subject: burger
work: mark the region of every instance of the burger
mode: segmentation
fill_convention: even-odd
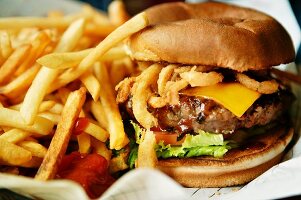
[[[287,85],[281,81],[281,77],[276,77],[270,72],[273,66],[291,62],[296,58],[291,38],[284,28],[273,18],[263,13],[251,9],[213,2],[190,4],[178,2],[164,4],[152,7],[145,11],[151,25],[132,35],[126,42],[127,52],[137,63],[139,71],[136,75],[125,79],[117,85],[117,100],[121,108],[127,115],[136,130],[136,142],[140,144],[145,132],[151,132],[155,137],[156,144],[152,147],[158,160],[155,167],[167,174],[186,187],[222,187],[243,184],[252,180],[274,165],[280,162],[285,151],[293,136],[293,132],[288,115],[288,111],[294,97]]]

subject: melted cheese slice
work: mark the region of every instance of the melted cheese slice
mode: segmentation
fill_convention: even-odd
[[[220,83],[211,86],[190,88],[182,91],[181,94],[192,96],[196,96],[208,98],[213,100],[217,102],[222,105],[231,112],[238,117],[241,117],[252,104],[259,98],[261,94],[253,90],[247,88],[239,83]]]

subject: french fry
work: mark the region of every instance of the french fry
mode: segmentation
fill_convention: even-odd
[[[84,128],[84,132],[92,136],[100,141],[105,142],[109,136],[109,135],[106,130],[105,130],[99,126],[97,126],[97,125],[90,122],[89,122],[85,129]]]
[[[73,67],[79,64],[83,58],[87,56],[92,50],[93,49],[85,49],[85,50],[74,52],[73,52],[54,53],[46,55],[38,59],[37,62],[46,67],[56,69],[64,69],[68,68]]]
[[[18,143],[19,146],[31,152],[32,156],[34,156],[40,158],[44,158],[45,154],[46,156],[47,149],[45,147],[38,143],[33,141],[22,141]]]
[[[138,156],[137,167],[148,167],[152,168],[156,167],[158,160],[157,161],[157,156],[155,150],[156,140],[155,136],[152,131],[147,130],[145,134],[144,138],[140,144],[138,150]]]
[[[27,162],[20,164],[21,167],[30,168],[38,168],[41,164],[43,159],[41,158],[35,157],[33,156],[31,160]]]
[[[28,54],[31,48],[31,45],[25,45],[21,47],[20,47],[13,52],[4,63],[1,67],[0,70],[0,84],[2,84],[6,82],[10,79],[12,75],[23,61],[23,60]]]
[[[85,35],[87,35],[93,37],[106,37],[116,29],[116,26],[111,24],[88,24],[85,30]]]
[[[49,112],[41,112],[40,114],[39,112],[37,116],[39,116],[49,120],[55,124],[56,125],[58,124],[61,118],[62,117],[58,114],[56,114]]]
[[[132,18],[122,25],[116,29],[101,42],[80,62],[79,66],[71,70],[66,71],[57,78],[56,84],[51,87],[48,91],[50,93],[67,84],[81,76],[85,72],[97,61],[110,49],[119,43],[132,34],[139,31],[144,28],[148,25],[148,20],[146,15],[144,12],[139,14]]]
[[[38,63],[49,68],[58,69],[64,69],[74,67],[80,63],[93,49],[85,49],[85,50],[74,52],[54,53],[46,55],[42,57],[37,60]],[[99,61],[111,61],[123,58],[127,55],[126,54],[125,50],[121,47],[115,47],[111,49],[100,58]]]
[[[2,54],[4,58],[8,58],[13,51],[9,34],[6,32],[2,32],[0,36],[0,41]]]
[[[0,139],[6,140],[7,141],[11,143],[17,143],[24,140],[26,138],[30,136],[31,134],[30,132],[19,129],[12,129],[6,132],[1,135],[0,134]]]
[[[18,128],[23,130],[42,135],[46,135],[50,133],[51,132],[54,125],[51,121],[42,117],[37,117],[32,125],[29,125],[25,124],[20,112],[10,109],[4,108],[0,108],[0,126],[5,126]]]
[[[79,152],[83,154],[85,154],[89,153],[89,152],[91,148],[91,139],[90,135],[86,134],[87,133],[84,133],[84,132],[77,136],[77,139],[79,148]]]
[[[102,127],[107,129],[107,124],[108,124],[105,113],[104,109],[100,102],[101,101],[94,102],[96,101],[91,101],[91,111],[93,115],[97,121],[100,125]]]
[[[117,0],[118,1],[113,1],[109,4],[108,11],[109,18],[112,24],[119,26],[126,22],[126,21],[130,19],[130,17],[126,10],[125,6],[123,1]]]
[[[39,108],[39,112],[42,112],[50,110],[52,107],[56,105],[56,102],[51,100],[47,101],[43,101],[40,106]],[[20,110],[20,109],[22,105],[22,103],[18,104],[8,107],[11,109],[16,110]]]
[[[38,109],[42,101],[46,94],[46,92],[51,83],[54,81],[60,70],[55,70],[44,67],[43,66],[33,81],[31,86],[25,96],[23,104],[20,110],[20,112],[26,123],[27,124],[32,124],[38,112]],[[62,37],[55,50],[57,52],[62,52],[72,50],[76,45],[76,43],[81,36],[83,32],[84,25],[85,21],[81,19],[71,24],[69,28],[65,32]]]
[[[61,101],[61,102],[65,104],[65,102],[66,102],[68,97],[71,92],[70,90],[64,87],[62,89],[61,87],[58,91],[58,93],[57,93]]]
[[[39,64],[35,64],[35,65],[27,70],[22,74],[9,83],[1,87],[0,88],[0,94],[4,94],[6,96],[10,98],[15,98],[19,96],[24,91],[29,87],[36,74],[37,74],[41,66]],[[22,99],[23,101],[23,96]]]
[[[119,112],[117,104],[115,100],[114,93],[111,85],[109,84],[110,82],[107,71],[106,66],[102,65],[98,65],[100,66],[94,69],[99,71],[98,73],[96,70],[96,74],[99,81],[103,89],[102,95],[100,97],[101,103],[103,106],[106,117],[108,123],[107,127],[106,127],[110,135],[110,148],[112,149],[116,149],[118,150],[125,146],[129,141],[124,131],[124,129],[120,113]]]
[[[92,140],[93,152],[98,154],[104,157],[108,161],[110,161],[112,155],[112,151],[107,148],[105,144],[105,143],[102,142],[98,140],[92,138]]]
[[[87,89],[91,95],[94,101],[97,101],[99,99],[101,87],[99,82],[91,72],[88,72],[84,74],[80,77],[80,79]]]
[[[71,24],[74,19],[67,18],[63,18],[59,20],[51,18],[39,17],[8,17],[6,18],[0,18],[0,29],[19,29],[31,27],[41,28],[57,28],[62,29],[66,28],[69,24]]]
[[[81,89],[71,93],[68,98],[63,110],[61,120],[58,125],[55,133],[53,137],[50,145],[42,163],[34,179],[41,180],[48,180],[54,178],[58,168],[59,163],[61,162],[62,158],[65,153],[75,122],[79,115],[81,108],[85,101],[86,91],[83,87]]]
[[[40,57],[51,40],[47,33],[44,31],[39,31],[31,43],[32,48],[31,48],[30,52],[23,61],[21,65],[20,65],[15,73],[16,75],[20,75],[21,74],[35,63],[36,59]]]
[[[11,143],[6,141],[7,140],[0,139],[0,162],[3,162],[10,165],[20,165],[23,163],[25,163],[31,160],[32,156],[31,152],[23,148]]]
[[[55,104],[51,109],[50,107],[49,112],[56,114],[61,114],[61,113],[63,109],[63,105],[59,103],[55,103]]]

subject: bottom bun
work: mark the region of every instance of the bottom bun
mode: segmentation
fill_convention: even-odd
[[[264,172],[281,161],[285,149],[291,140],[294,132],[293,129],[278,128],[270,131],[271,132],[265,134],[256,136],[249,139],[246,144],[227,152],[223,158],[204,157],[186,158],[172,158],[163,160],[159,160],[157,168],[159,169],[174,179],[185,187],[223,187],[244,184],[251,181]]]

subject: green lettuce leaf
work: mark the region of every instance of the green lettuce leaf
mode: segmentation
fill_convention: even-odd
[[[188,148],[204,146],[219,145],[223,145],[223,135],[221,134],[214,134],[202,131],[198,131],[199,135],[191,135],[187,134],[185,140],[182,145],[183,148]]]
[[[135,133],[136,143],[139,144],[140,144],[143,132],[145,131],[144,129],[140,127],[140,125],[136,123],[131,120],[130,122],[132,125],[134,129]]]
[[[208,156],[221,157],[230,149],[237,146],[229,141],[224,141],[222,134],[218,134],[210,133],[203,131],[198,131],[198,135],[194,135],[186,134],[185,140],[181,146],[177,146],[165,145],[162,140],[157,144],[155,149],[157,154],[158,158],[164,158],[177,157],[182,158],[189,157],[204,156],[204,155]],[[134,128],[136,139],[136,143],[139,144],[141,140],[142,135],[145,130],[135,123],[136,122],[130,121]],[[136,156],[133,152],[133,156],[132,161]]]

